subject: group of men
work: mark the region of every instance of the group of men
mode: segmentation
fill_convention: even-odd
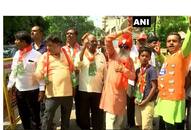
[[[161,120],[165,123],[165,130],[176,129],[176,124],[183,121],[185,113],[184,106],[185,93],[184,90],[185,79],[190,61],[191,36],[190,31],[190,26],[181,49],[181,39],[178,34],[172,33],[167,36],[167,48],[170,54],[166,58],[160,51],[160,44],[158,39],[154,36],[147,39],[146,34],[139,34],[137,38],[138,43],[133,46],[132,33],[132,26],[129,26],[121,31],[107,35],[104,42],[106,50],[104,54],[98,50],[98,42],[95,36],[90,33],[85,33],[81,39],[81,47],[77,40],[78,31],[70,27],[66,32],[66,41],[64,47],[62,41],[56,35],[50,35],[44,39],[42,27],[34,26],[31,30],[31,34],[25,31],[20,31],[15,34],[15,43],[19,49],[16,53],[13,59],[8,85],[9,91],[14,85],[16,89],[16,94],[17,104],[24,130],[36,129],[34,130],[53,130],[53,119],[57,108],[61,105],[61,130],[69,130],[70,116],[73,104],[73,96],[75,101],[76,115],[76,121],[78,126],[83,130],[93,130],[116,129],[125,129],[124,120],[126,113],[126,105],[127,107],[129,125],[132,125],[131,121],[134,117],[128,115],[133,113],[133,107],[135,107],[135,125],[144,130],[152,130],[153,117],[155,109],[157,115],[161,116]],[[133,96],[127,96],[127,92],[133,87]],[[117,40],[118,46],[116,49],[113,40]],[[157,102],[155,95],[159,89]],[[171,104],[167,110],[165,106]],[[40,109],[42,114],[42,120],[40,117]]]

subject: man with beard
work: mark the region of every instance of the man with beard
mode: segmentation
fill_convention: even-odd
[[[125,114],[126,100],[126,93],[128,85],[128,79],[133,80],[135,79],[135,72],[133,62],[129,55],[131,47],[132,47],[132,41],[131,26],[130,26],[121,31],[117,32],[113,34],[109,34],[105,39],[106,50],[108,54],[109,59],[108,64],[108,71],[103,90],[100,104],[100,108],[106,111],[106,129],[121,129],[124,127],[123,124],[123,118]],[[120,35],[121,37],[118,41],[119,50],[115,50],[112,41],[119,37]]]
[[[190,60],[191,46],[191,17],[189,17],[190,26],[189,27],[184,41],[182,47],[181,46],[181,39],[180,35],[176,32],[174,32],[170,33],[167,37],[166,45],[169,52],[169,54],[166,58],[159,73],[158,81],[159,97],[157,104],[155,108],[155,114],[161,116],[165,123],[165,126],[166,130],[182,130],[185,128],[180,128],[181,124],[185,118],[185,87],[184,89],[185,82],[185,78],[188,72],[188,68]]]

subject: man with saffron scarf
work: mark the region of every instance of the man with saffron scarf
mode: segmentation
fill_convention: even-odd
[[[68,30],[67,28],[66,35],[66,45],[64,47],[66,50],[68,54],[72,59],[74,62],[74,58],[76,57],[76,55],[80,50],[80,46],[78,42],[77,41],[78,31],[74,28],[69,28]],[[79,110],[78,106],[79,108],[78,93],[78,79],[79,73],[77,69],[75,69],[71,76],[72,80],[72,84],[74,95],[73,93],[75,103],[75,107],[76,121],[77,125],[79,125]],[[62,116],[61,118],[63,118]]]
[[[126,113],[125,114],[126,100],[126,93],[128,85],[128,79],[133,80],[135,79],[135,72],[133,62],[129,55],[131,47],[132,47],[132,41],[131,26],[130,26],[121,31],[117,32],[113,34],[109,34],[106,38],[105,40],[106,50],[108,54],[109,58],[108,65],[108,71],[105,83],[103,90],[100,104],[100,108],[106,111],[106,129],[121,129],[125,126],[121,126],[123,125],[123,118]],[[120,36],[121,36],[118,41],[119,50],[117,52],[114,48],[112,41],[119,37]]]
[[[103,130],[104,128],[104,119],[103,110],[99,109],[99,105],[104,81],[106,74],[106,61],[105,57],[103,53],[97,51],[97,40],[95,36],[91,34],[87,33],[82,37],[83,47],[81,51],[77,56],[75,60],[75,65],[79,70],[79,93],[78,97],[79,103],[79,126],[80,126],[82,130],[89,130],[90,128],[90,122],[92,122],[92,124],[93,130]],[[90,121],[90,110],[91,112],[92,121]]]
[[[56,109],[61,105],[62,106],[61,108],[63,112],[63,117],[61,121],[61,130],[68,130],[69,128],[70,117],[72,106],[72,99],[73,101],[72,92],[72,86],[70,73],[71,74],[73,70],[73,62],[69,59],[71,59],[64,48],[60,47],[62,46],[62,41],[56,36],[52,35],[53,36],[49,35],[46,40],[47,48],[47,52],[43,54],[38,63],[35,75],[38,80],[43,79],[43,77],[46,83],[45,93],[46,97],[45,102],[45,110],[42,123],[42,130],[53,130],[53,126],[52,124]]]
[[[23,126],[24,129],[27,130],[32,129],[31,126],[31,116],[33,116],[33,120],[35,123],[35,130],[40,130],[40,101],[39,103],[40,98],[39,91],[44,91],[44,84],[41,80],[40,84],[36,82],[33,78],[33,75],[35,71],[36,67],[36,65],[41,55],[42,54],[32,48],[31,43],[31,38],[29,33],[25,31],[21,31],[16,33],[15,38],[15,43],[19,50],[18,50],[13,58],[13,60],[11,70],[12,70],[9,78],[8,87],[11,90],[15,83],[16,91],[16,99],[19,112]]]

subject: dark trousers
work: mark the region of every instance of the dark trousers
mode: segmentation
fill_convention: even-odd
[[[184,121],[180,123],[176,123],[173,125],[174,124],[170,124],[166,122],[161,118],[163,117],[160,117],[159,124],[159,130],[184,130]]]
[[[45,101],[45,108],[42,124],[42,130],[53,130],[53,120],[55,113],[56,109],[60,106],[59,105],[63,106],[60,108],[62,109],[61,112],[62,110],[61,117],[62,117],[61,122],[61,130],[67,130],[69,129],[70,121],[70,116],[72,108],[73,101],[73,97],[72,96],[69,96],[65,97],[57,97],[47,98]]]
[[[74,102],[75,100],[75,108],[76,122],[79,127],[79,105],[80,107],[79,102],[79,93],[78,86],[75,91]]]
[[[90,130],[90,121],[94,130],[103,130],[104,128],[104,114],[103,110],[99,109],[100,99],[101,97],[101,93],[91,93],[79,91],[79,97],[78,95],[79,101],[79,124],[81,129],[84,130]],[[90,111],[91,113],[91,119],[90,116]]]
[[[76,123],[79,127],[79,98],[78,97],[79,93],[78,86],[77,86],[74,91],[75,91],[74,102],[75,100],[75,111],[76,119]],[[62,110],[63,110],[61,105],[61,113],[63,113]],[[62,121],[63,117],[61,114],[61,119]]]
[[[191,98],[187,99],[186,102],[187,112],[186,125],[186,130],[191,130]]]
[[[136,98],[132,97],[127,96],[127,127],[130,127],[128,128],[136,126],[135,125],[135,118],[134,120],[135,114],[135,106],[134,99]]]
[[[39,89],[27,91],[20,91],[16,89],[16,97],[18,109],[19,113],[23,126],[24,129],[27,130],[32,130],[30,129],[39,130],[40,128],[40,102],[38,102],[38,99]],[[33,129],[31,126],[32,120],[35,124]]]
[[[41,121],[43,119],[45,108],[45,101],[41,101],[43,102],[40,102],[40,115]]]

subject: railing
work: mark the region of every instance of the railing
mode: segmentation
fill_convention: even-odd
[[[20,119],[20,117],[18,116],[16,116],[15,111],[17,107],[16,104],[16,99],[14,95],[10,94],[7,88],[8,75],[10,74],[11,70],[12,58],[7,58],[3,59],[3,67],[4,65],[3,72],[3,89],[4,105],[4,111],[3,109],[4,115],[4,122],[8,119],[8,123],[6,124],[4,123],[4,129],[7,130],[14,130],[16,129],[16,125],[17,123]]]

